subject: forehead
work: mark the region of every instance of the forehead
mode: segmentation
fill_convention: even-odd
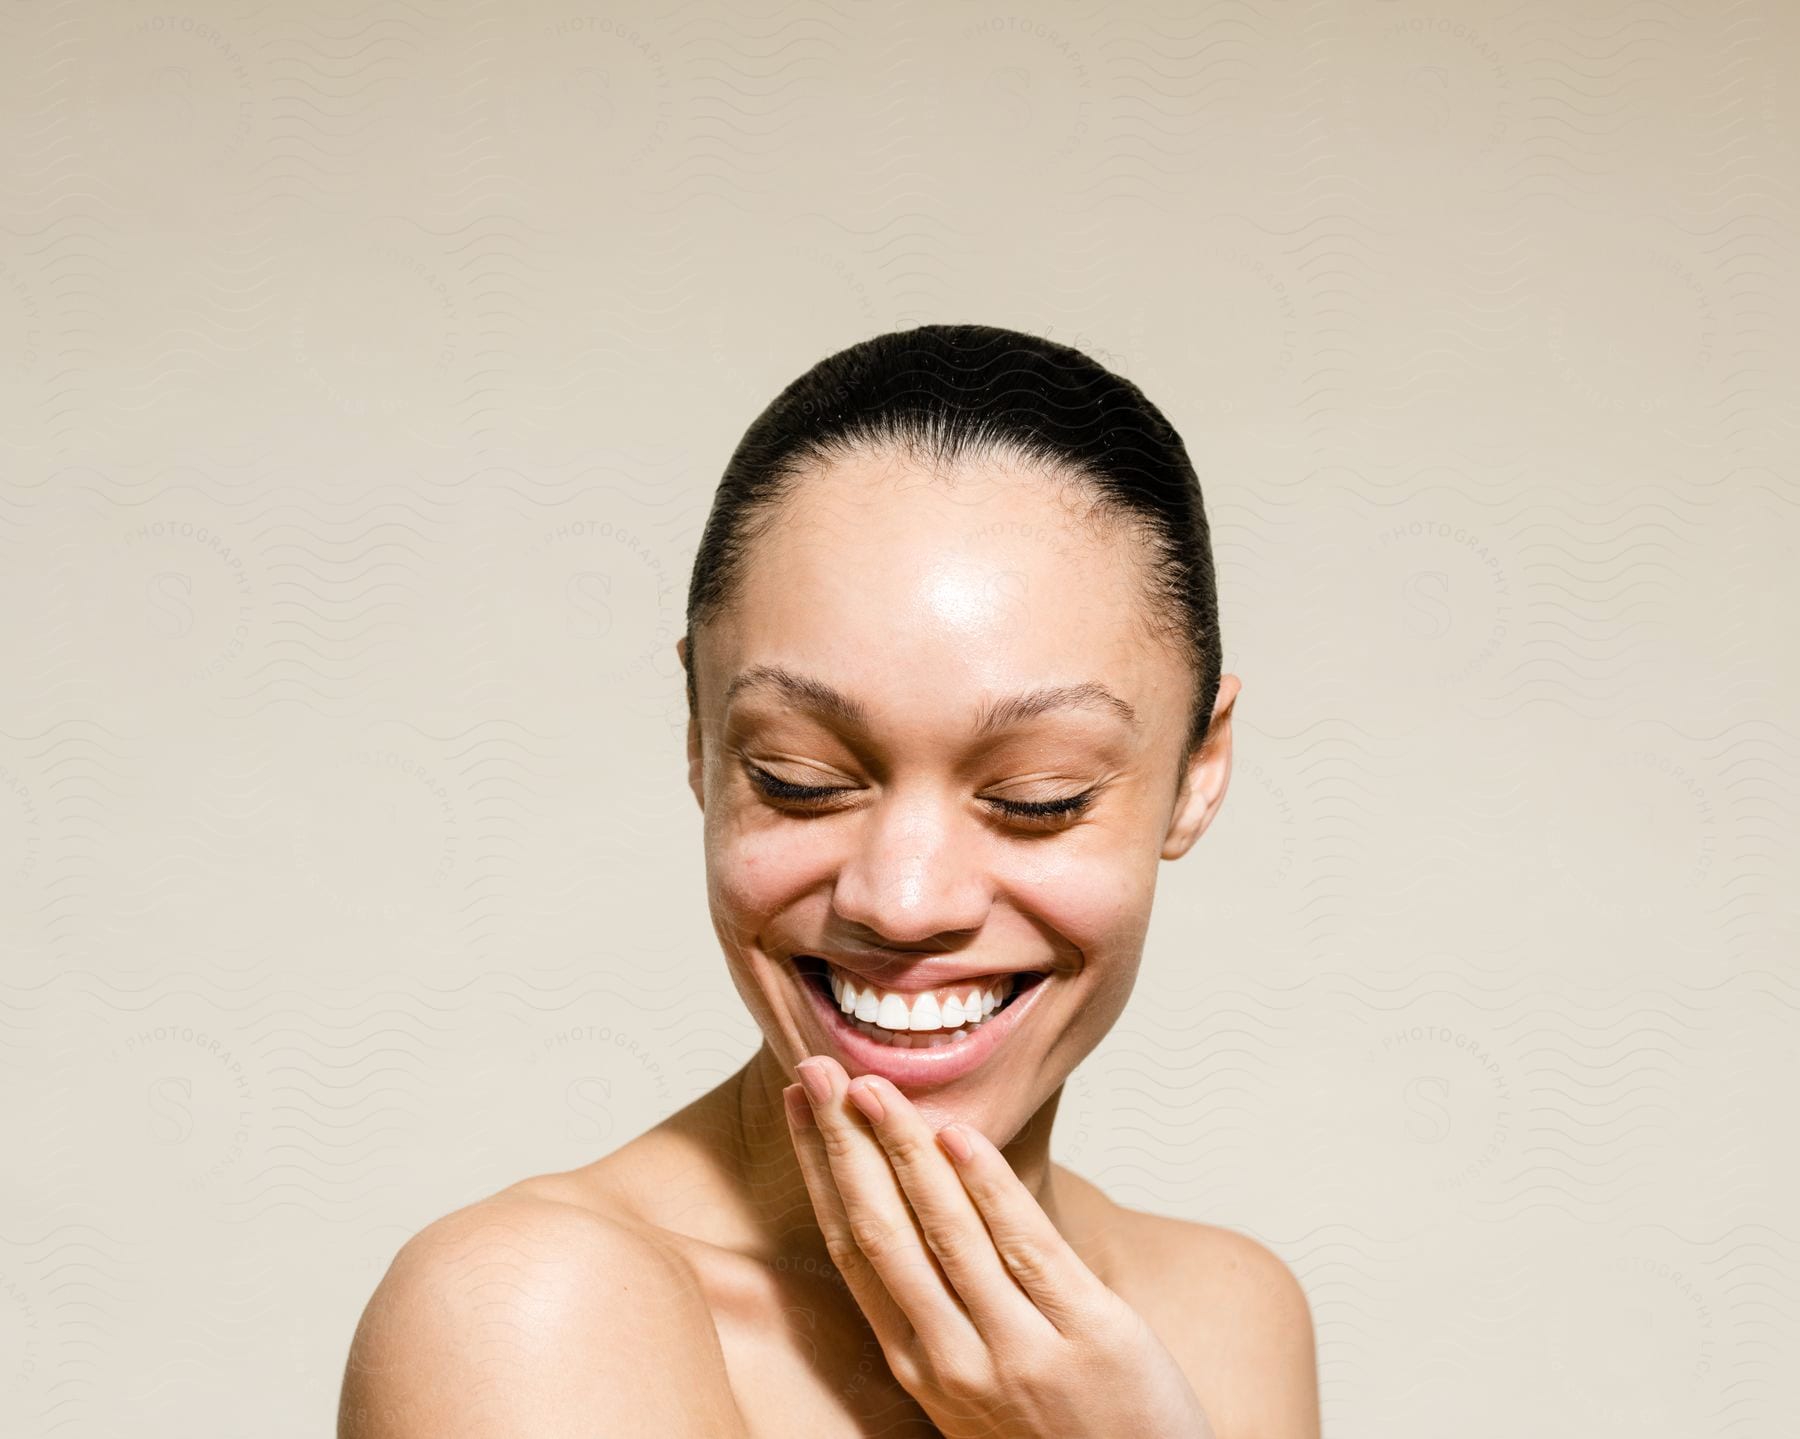
[[[1153,724],[1158,695],[1181,684],[1178,660],[1147,636],[1138,556],[1129,535],[1116,525],[1089,523],[1083,501],[1050,476],[997,462],[970,463],[938,476],[887,455],[838,461],[803,478],[766,533],[755,541],[724,630],[726,675],[762,662],[827,674],[889,716],[953,707],[957,722],[980,710],[981,698],[1046,684],[1097,681],[1127,698]]]

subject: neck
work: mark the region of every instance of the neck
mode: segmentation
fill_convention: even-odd
[[[714,1149],[713,1162],[721,1166],[731,1200],[730,1226],[740,1247],[771,1262],[829,1265],[824,1238],[795,1153],[781,1098],[782,1087],[795,1081],[765,1044],[740,1071],[695,1103],[705,1112],[698,1132],[728,1139]],[[1051,1130],[1062,1092],[1060,1085],[1013,1136],[994,1136],[1013,1171],[1060,1230],[1067,1232],[1050,1149]]]

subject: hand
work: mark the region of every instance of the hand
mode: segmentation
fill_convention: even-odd
[[[948,1439],[1215,1439],[1197,1397],[1176,1362],[1140,1316],[1083,1263],[992,1143],[967,1125],[948,1125],[936,1135],[898,1088],[878,1076],[860,1075],[852,1084],[838,1062],[814,1055],[798,1066],[803,1079],[824,1096],[811,1101],[798,1083],[782,1091],[797,1155],[830,1256],[869,1321],[896,1379]]]

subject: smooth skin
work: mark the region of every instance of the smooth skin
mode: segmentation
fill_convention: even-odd
[[[1319,1439],[1316,1357],[1308,1301],[1289,1268],[1261,1243],[1223,1227],[1126,1209],[1050,1158],[1050,1134],[1067,1076],[1117,1022],[1136,979],[1160,862],[1183,857],[1217,815],[1228,785],[1237,676],[1223,675],[1206,744],[1184,748],[1192,679],[1178,652],[1148,625],[1138,541],[1093,517],[1054,479],[991,459],[928,473],[897,454],[859,453],[806,478],[756,548],[735,605],[676,652],[695,671],[701,709],[688,730],[689,783],[702,810],[709,908],[730,976],[765,1040],[742,1070],[621,1148],[580,1168],[530,1178],[432,1223],[401,1250],[365,1312],[345,1370],[340,1439],[471,1439],[478,1435],[796,1436],[800,1439],[1030,1433],[1014,1426],[1088,1402],[1013,1344],[1062,1304],[1099,1322],[1064,1358],[1118,1386],[1129,1412],[1178,1413],[1190,1390],[1214,1439]],[[986,1308],[1011,1373],[923,1372],[871,1279],[903,1249],[859,1268],[832,1210],[880,1194],[889,1207],[868,1234],[894,1236],[905,1214],[923,1256],[932,1239],[878,1130],[854,1110],[829,1031],[791,955],[876,950],[903,972],[915,955],[954,955],[972,967],[1048,969],[1033,1010],[986,1063],[956,1082],[906,1095],[896,1108],[914,1141],[954,1125],[972,1132],[1012,1176],[997,1196],[1060,1281],[1034,1301],[982,1208],[985,1251],[963,1213],[959,1241],[974,1275],[1007,1273],[1038,1314]],[[785,1096],[810,1056],[822,1056],[840,1095],[824,1123],[849,1125],[826,1177],[793,1128]],[[1102,686],[1134,713],[1106,704],[1004,712],[988,733],[978,723],[1009,696],[1070,683]],[[1089,794],[1086,807],[1046,824],[1005,808]],[[939,1353],[950,1294],[966,1313],[970,1299],[946,1276],[935,1307]],[[802,802],[766,781],[833,793]],[[963,1172],[912,1169],[914,1187]],[[933,1291],[913,1288],[906,1324]]]

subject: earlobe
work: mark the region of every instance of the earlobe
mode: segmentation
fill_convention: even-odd
[[[1231,717],[1241,683],[1236,675],[1224,675],[1221,681],[1206,739],[1184,759],[1184,778],[1161,853],[1162,859],[1179,859],[1189,850],[1210,825],[1223,802],[1231,772],[1233,751]]]
[[[1161,852],[1161,858],[1168,860],[1180,859],[1191,848],[1204,828],[1206,806],[1204,788],[1204,771],[1207,750],[1203,746],[1191,752],[1184,762],[1184,777]]]

